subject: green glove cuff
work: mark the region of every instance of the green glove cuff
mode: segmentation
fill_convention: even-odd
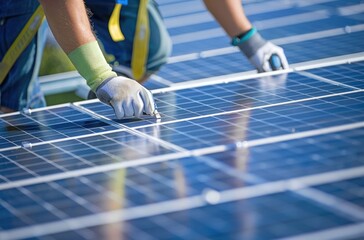
[[[71,61],[82,77],[86,79],[87,83],[94,92],[95,92],[98,86],[106,79],[112,77],[116,77],[117,75],[111,68],[106,61],[98,44],[96,40],[83,45],[77,48],[68,54],[68,56]]]

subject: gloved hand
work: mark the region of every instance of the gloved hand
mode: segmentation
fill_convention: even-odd
[[[277,46],[272,43],[265,40],[257,31],[254,27],[247,32],[232,39],[232,45],[240,47],[240,49],[246,56],[255,68],[260,72],[275,71],[273,70],[288,69],[289,67],[288,62],[282,48]]]
[[[283,50],[281,47],[277,46],[270,42],[266,42],[263,46],[258,49],[253,56],[249,58],[249,61],[255,66],[259,73],[260,72],[265,72],[279,70],[284,69],[288,69],[289,67],[288,62],[285,55]]]
[[[134,80],[125,77],[117,76],[119,77],[114,77],[104,80],[96,90],[96,95],[100,101],[101,101],[112,106],[115,112],[116,116],[120,119],[126,117],[137,117],[141,116],[143,112],[150,115],[154,115],[155,111],[155,106],[153,97],[151,93],[145,88]]]

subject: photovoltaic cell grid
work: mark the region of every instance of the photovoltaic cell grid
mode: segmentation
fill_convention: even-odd
[[[251,140],[311,130],[338,125],[360,122],[364,120],[363,107],[364,95],[362,93],[340,96],[325,99],[309,101],[303,103],[289,104],[266,108],[242,111],[237,113],[226,114],[212,117],[207,117],[168,124],[148,127],[138,129],[148,134],[156,131],[156,127],[159,132],[159,138],[185,148],[192,149],[226,144],[244,140]]]
[[[203,116],[239,110],[243,108],[255,108],[267,105],[278,104],[290,101],[298,101],[302,99],[312,98],[356,90],[354,84],[360,84],[361,80],[364,76],[363,72],[358,71],[363,64],[361,63],[354,63],[349,65],[341,65],[334,70],[343,77],[337,81],[348,85],[335,85],[304,76],[297,73],[290,73],[286,75],[273,76],[257,79],[234,82],[226,84],[216,84],[207,86],[154,94],[157,105],[162,116],[161,123],[166,122]],[[98,114],[112,119],[115,118],[113,111],[97,101],[80,103],[80,105]],[[146,125],[148,123],[152,124],[156,122],[155,118],[143,121],[123,120],[119,122],[128,127],[134,127]],[[324,78],[329,74],[334,74],[330,68],[323,68],[324,72],[320,76]],[[352,77],[347,74],[352,72],[356,72],[356,76]],[[336,70],[339,67],[341,73]],[[353,82],[353,86],[349,85]]]
[[[119,231],[120,236],[129,236],[133,239],[145,232],[151,237],[160,239],[174,237],[189,238],[190,236],[217,237],[243,236],[249,233],[256,237],[263,233],[265,237],[280,237],[350,224],[357,222],[353,216],[347,216],[331,206],[321,206],[306,198],[302,197],[299,191],[282,191],[283,180],[290,181],[295,178],[325,172],[336,174],[335,170],[349,169],[358,166],[362,166],[363,160],[361,156],[363,152],[360,143],[364,133],[362,128],[355,131],[350,131],[339,134],[322,135],[315,137],[295,140],[288,144],[270,144],[251,148],[248,153],[237,149],[204,157],[188,158],[92,175],[2,191],[3,196],[2,201],[11,203],[14,209],[22,213],[21,221],[11,213],[3,210],[4,228],[22,227],[31,224],[45,224],[51,220],[59,225],[70,217],[91,216],[103,212],[111,214],[113,210],[124,208],[128,223],[118,223],[115,227],[108,225],[93,228],[91,237],[97,239],[107,233],[106,229]],[[232,190],[236,192],[235,196],[246,189],[262,186],[268,179],[269,188],[265,194],[250,199],[249,195],[242,195],[240,199],[213,206],[207,202],[199,203],[193,196],[208,188],[214,188],[223,194]],[[145,211],[143,218],[132,219],[132,209],[139,207],[156,207],[162,202],[174,199],[178,202],[170,208],[177,209],[165,215],[156,214],[149,216]],[[239,166],[249,163],[247,167],[252,170],[247,173],[245,168],[231,168],[235,171],[227,171],[216,163],[221,163],[224,157],[224,164]],[[178,211],[180,198],[187,199],[185,203],[192,207],[187,211]],[[177,223],[183,226],[184,231],[171,231]],[[84,237],[88,235],[85,229],[73,233]],[[217,219],[209,225],[200,221],[204,219]],[[240,228],[235,224],[242,224],[252,229]],[[330,188],[322,184],[325,193]],[[341,200],[355,203],[351,198]],[[287,171],[282,171],[282,166],[288,167]],[[287,162],[277,161],[279,157]],[[354,199],[360,202],[360,195]],[[356,184],[354,189],[362,189]],[[284,208],[274,208],[284,204]],[[325,154],[318,156],[317,151]],[[339,189],[345,185],[340,183]],[[288,231],[287,224],[292,227]],[[345,192],[348,187],[340,190]],[[120,212],[119,218],[124,217]],[[57,237],[68,236],[62,234]],[[266,152],[270,153],[267,159]],[[303,155],[304,150],[308,156]],[[199,208],[194,207],[198,203]]]
[[[253,70],[253,68],[240,52],[237,51],[233,53],[221,54],[216,56],[206,57],[197,57],[192,60],[183,61],[167,64],[158,75],[175,83],[196,79],[206,78],[214,76],[230,74],[251,70]],[[284,47],[287,58],[291,64],[343,55],[362,52],[364,48],[364,43],[362,40],[364,37],[364,31],[325,38],[292,43],[288,44],[282,44],[282,47]]]
[[[117,128],[97,120],[89,115],[76,110],[69,106],[62,106],[64,107],[53,108],[40,111],[35,111],[30,114],[22,113],[11,114],[0,119],[0,140],[1,138],[0,148],[4,148],[28,142],[32,143],[52,140],[76,136],[117,129]]]
[[[362,12],[362,3],[356,0],[343,3],[335,1],[306,2],[286,1],[266,1],[247,4],[246,11],[248,16],[264,37],[284,47],[289,63],[295,63],[361,52],[363,48],[363,18],[359,17]],[[167,15],[165,19],[174,44],[172,61],[161,69],[158,76],[173,83],[196,79],[245,71],[254,69],[237,48],[230,47],[229,40],[224,32],[202,8],[197,7],[195,11],[181,15],[178,11],[170,10],[174,6],[179,6],[183,8],[191,8],[197,4],[192,1],[175,4],[166,4],[165,9],[172,13]],[[146,85],[151,88],[160,86],[160,82],[152,80]],[[190,18],[196,18],[192,22]]]
[[[281,16],[276,18],[273,16],[275,12],[266,12],[261,15],[270,19],[261,19],[260,16],[254,15],[249,16],[255,26],[256,25],[262,35],[267,38],[276,41],[279,39],[291,36],[300,36],[306,34],[323,35],[327,31],[342,28],[346,28],[349,34],[351,27],[361,25],[363,21],[344,16],[334,15],[335,11],[321,10],[320,9],[308,10],[298,13],[301,17],[297,20],[297,15],[290,9],[278,12]],[[229,45],[229,39],[215,21],[211,17],[209,22],[197,23],[192,26],[192,33],[190,25],[174,27],[174,24],[169,24],[172,25],[169,29],[172,39],[177,42],[174,46],[174,56],[178,56],[183,54],[194,53],[214,49],[223,48]],[[192,16],[186,15],[181,19],[186,21]],[[188,42],[191,47],[185,49],[183,45]],[[204,34],[211,34],[210,38]],[[174,22],[173,17],[169,21]],[[210,44],[205,44],[207,40]],[[168,18],[166,20],[168,27]]]
[[[364,76],[363,77],[363,73],[364,65],[362,61],[358,63],[347,65],[341,65],[333,67],[324,68],[320,68],[309,70],[308,72],[325,77],[325,78],[329,79],[361,89],[364,88],[364,84],[362,80]]]
[[[97,101],[88,101],[36,110],[30,114],[26,112],[4,115],[0,119],[0,239],[42,238],[47,239],[103,239],[107,238],[148,239],[263,239],[292,237],[298,239],[359,239],[364,236],[363,165],[364,122],[363,61],[326,67],[315,66],[306,71],[223,83],[219,81],[188,86],[155,90],[154,95],[162,116],[161,120],[150,118],[122,120],[115,120],[112,109]],[[322,31],[362,24],[359,1],[342,1],[326,0],[317,2],[296,2],[284,1],[275,8],[264,9],[263,4],[274,6],[274,1],[249,1],[246,8],[252,12],[251,18],[258,23],[266,23],[261,32],[280,41],[293,62],[301,62],[363,51],[360,27],[335,32],[331,37],[322,35]],[[205,43],[205,56],[194,63],[201,69],[195,70],[189,59],[166,65],[167,80],[179,82],[179,76],[188,75],[183,81],[205,77],[202,70],[212,72],[211,77],[240,71],[231,67],[231,71],[215,70],[208,61],[229,56],[244,61],[239,53],[225,53],[219,45]],[[205,13],[201,3],[194,5],[194,1],[160,0],[161,10],[167,13],[166,23],[181,26],[171,30],[172,38],[178,34],[193,33],[217,27],[210,22],[196,24],[178,21],[173,18]],[[279,26],[286,15],[298,16],[317,10],[317,20]],[[302,35],[313,30],[321,32],[309,40],[301,41]],[[193,41],[179,44],[186,49],[198,49]],[[216,60],[216,64],[230,66],[227,60]],[[207,57],[208,50],[217,50],[215,56]],[[175,71],[167,71],[171,64],[177,66]]]
[[[18,148],[9,150],[1,151],[0,156],[2,166],[0,171],[2,179],[0,181],[5,182],[24,179],[46,175],[65,172],[85,168],[145,158],[157,155],[168,153],[173,151],[161,146],[144,138],[136,136],[125,131],[121,131],[112,133],[80,138],[71,140],[66,139],[62,141],[38,145],[33,146],[31,149],[25,148]],[[143,151],[138,150],[142,147]]]
[[[332,29],[332,27],[345,27],[347,23],[355,24],[362,23],[358,16],[361,12],[361,4],[359,0],[346,1],[343,3],[337,0],[329,1],[323,1],[320,3],[316,1],[310,1],[304,2],[279,0],[277,1],[262,1],[258,3],[245,4],[245,11],[250,20],[261,29],[265,31],[269,29],[277,28],[277,31],[284,31],[284,27],[290,27],[299,24],[309,29],[301,29],[291,28],[292,32],[286,32],[286,35],[295,35],[303,33],[308,33],[307,30],[314,32],[326,29]],[[201,30],[208,30],[217,35],[217,28],[218,24],[214,21],[213,17],[207,12],[200,2],[190,1],[184,1],[177,4],[168,4],[160,6],[166,25],[169,29],[170,34],[175,37],[185,33],[200,33]],[[334,20],[329,24],[325,24],[321,26],[305,24],[319,20],[327,20],[329,19]],[[181,14],[182,8],[189,8],[187,13]],[[220,29],[218,34],[222,36],[222,32]],[[305,18],[308,14],[312,18]],[[178,5],[181,9],[175,9]],[[290,22],[283,22],[290,19]],[[335,3],[339,5],[334,6]],[[212,37],[216,37],[214,34]]]

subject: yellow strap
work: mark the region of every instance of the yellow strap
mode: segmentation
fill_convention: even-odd
[[[3,58],[2,62],[0,64],[0,85],[2,83],[12,67],[18,58],[24,50],[29,44],[35,35],[39,28],[44,18],[43,7],[39,6],[28,21],[24,27],[10,47],[7,51]]]
[[[146,69],[147,58],[149,49],[149,39],[150,35],[149,22],[148,12],[147,8],[148,0],[140,0],[140,2],[137,21],[135,34],[134,38],[133,49],[132,60],[131,65],[133,76],[136,80],[140,80],[144,76]]]
[[[122,5],[117,3],[114,8],[108,23],[108,26],[109,32],[113,40],[114,41],[116,42],[123,41],[125,38],[121,31],[120,22],[120,13]]]

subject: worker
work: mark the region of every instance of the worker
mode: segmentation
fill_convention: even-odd
[[[166,63],[172,48],[172,43],[155,0],[86,0],[85,2],[91,13],[91,19],[94,25],[94,28],[107,53],[114,55],[113,63],[120,74],[136,79],[141,83]],[[288,63],[282,48],[279,47],[264,39],[252,25],[246,16],[240,0],[204,0],[205,5],[220,24],[232,40],[231,44],[240,48],[242,52],[259,72],[263,72],[288,68]],[[145,63],[143,71],[136,71],[135,62],[140,59],[140,55],[133,52],[137,49],[141,49],[140,44],[135,40],[140,34],[137,29],[139,21],[143,14],[148,14],[148,28],[146,32],[150,36],[146,39],[148,46],[144,51]],[[146,4],[146,8],[141,6]]]
[[[156,111],[151,93],[131,78],[135,79],[141,83],[165,64],[171,51],[171,42],[156,4],[153,0],[111,0],[107,1],[87,0],[86,3],[93,14],[91,18],[97,34],[107,51],[115,56],[115,61],[124,69],[120,72],[122,76],[118,76],[107,64],[92,32],[83,1],[62,1],[40,0],[51,29],[57,40],[79,72],[86,80],[92,92],[103,102],[112,106],[118,118],[139,116],[144,112],[151,115]],[[38,96],[42,96],[39,90],[39,84],[36,80],[37,65],[35,60],[39,58],[36,52],[43,47],[35,37],[12,65],[8,64],[7,57],[9,51],[29,19],[33,16],[38,4],[36,0],[0,0],[0,34],[9,38],[2,45],[0,51],[2,73],[7,72],[6,76],[0,80],[0,92],[1,96],[0,111],[6,112],[28,108],[39,107],[43,101],[34,100]],[[232,44],[240,48],[259,72],[275,70],[288,68],[287,60],[281,48],[263,39],[246,17],[240,0],[227,0],[221,1],[205,0],[206,7],[213,15],[232,39]],[[13,66],[9,70],[5,71],[9,65]],[[16,28],[11,27],[16,24]]]
[[[51,29],[56,39],[78,71],[86,80],[88,85],[101,101],[112,106],[118,118],[140,116],[143,112],[152,116],[156,110],[152,94],[146,89],[134,80],[115,74],[107,63],[92,31],[83,0],[28,0],[0,0],[0,33],[2,41],[0,43],[0,72],[1,112],[8,112],[33,107],[31,103],[40,101],[34,101],[34,97],[29,94],[39,95],[40,92],[36,93],[29,90],[34,84],[31,79],[36,66],[37,51],[39,47],[35,29],[39,26],[44,12]],[[39,8],[39,1],[43,8]]]

